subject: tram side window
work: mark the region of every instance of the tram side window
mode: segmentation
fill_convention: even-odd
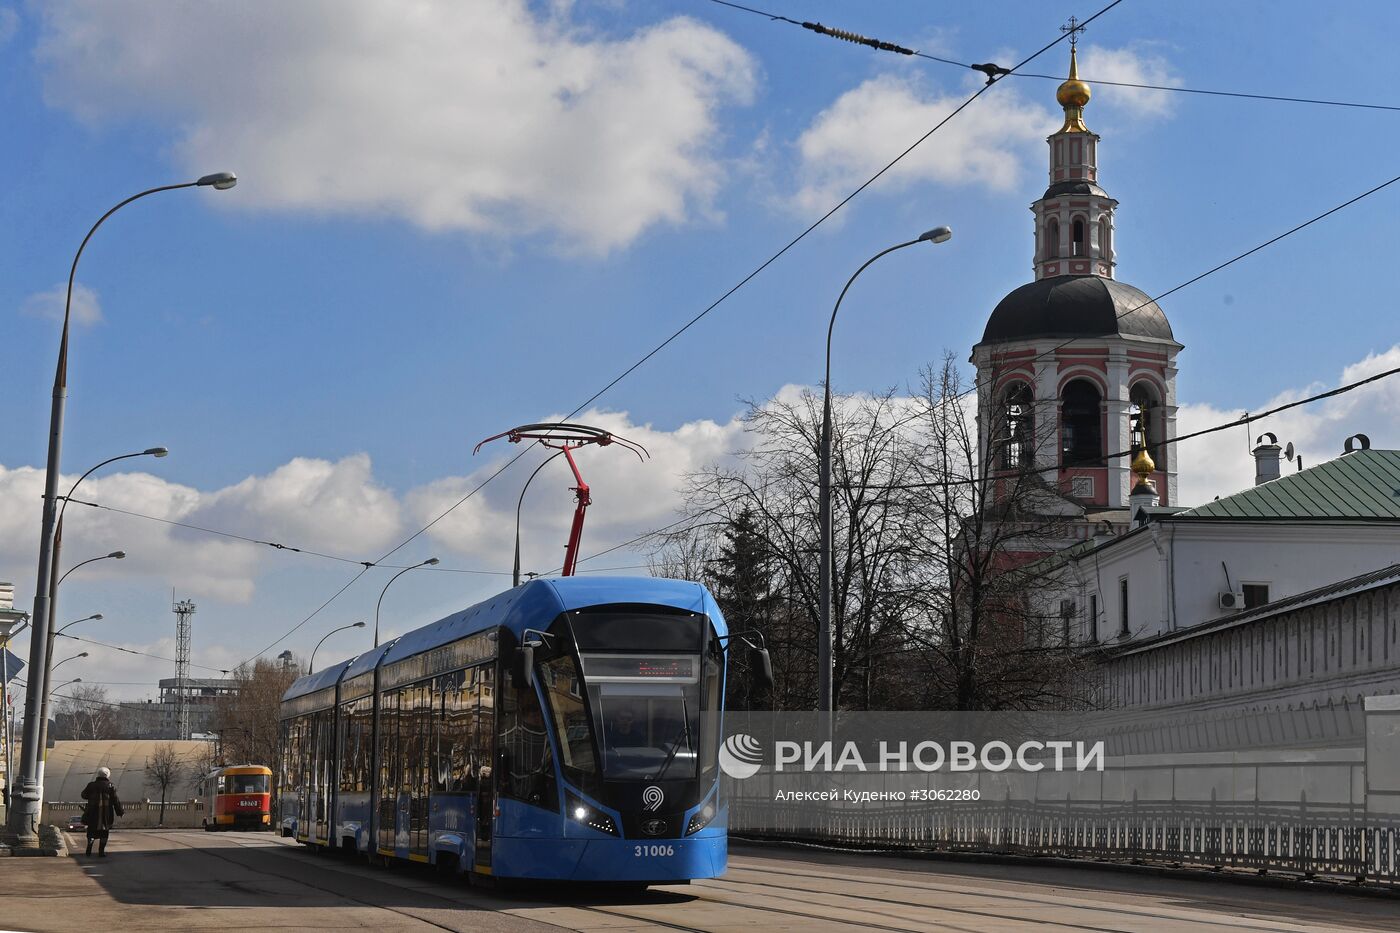
[[[498,696],[500,703],[498,710],[499,742],[498,766],[500,770],[499,790],[501,794],[553,811],[558,809],[557,789],[543,713],[533,687],[517,683],[516,679],[508,669],[504,675]]]
[[[454,748],[460,744],[460,700],[462,672],[453,672],[436,678],[433,682],[432,707],[432,758],[429,779],[432,793],[442,793],[448,791],[453,783]]]
[[[398,693],[388,692],[381,696],[381,716],[379,736],[379,793],[381,797],[392,797],[396,792],[398,779],[396,765],[398,760],[397,749],[397,708]]]
[[[493,769],[493,751],[495,742],[494,709],[494,665],[487,664],[473,668],[472,707],[475,712],[473,730],[473,743],[470,761],[480,790],[490,791]],[[552,767],[549,774],[550,788],[548,795],[552,802],[554,796]]]

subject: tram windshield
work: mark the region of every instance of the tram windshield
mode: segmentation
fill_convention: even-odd
[[[697,655],[583,655],[589,702],[598,728],[604,777],[610,780],[673,780],[695,778],[700,746],[700,699]]]
[[[262,794],[268,792],[269,776],[261,774],[232,774],[226,776],[226,792],[234,794]]]

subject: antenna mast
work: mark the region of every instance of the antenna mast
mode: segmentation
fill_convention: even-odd
[[[197,609],[193,601],[187,599],[173,603],[173,611],[177,618],[177,679],[176,702],[176,739],[181,740],[188,739],[190,734],[189,723],[189,704],[188,700],[192,617]]]

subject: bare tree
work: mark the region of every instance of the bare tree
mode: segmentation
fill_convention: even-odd
[[[220,736],[220,757],[223,763],[247,763],[273,766],[277,760],[279,736],[278,726],[281,697],[298,674],[297,669],[259,658],[251,665],[243,665],[233,672],[233,679],[237,681],[237,688],[233,693],[219,697],[210,728]]]
[[[833,404],[833,695],[844,708],[1028,709],[1083,704],[1079,657],[1069,643],[1059,611],[1047,611],[1034,594],[1063,588],[1055,552],[1066,544],[1067,527],[1084,510],[1046,480],[1031,449],[1003,456],[1006,443],[1027,444],[1024,425],[1003,423],[1002,406],[991,406],[981,425],[989,448],[979,457],[976,399],[960,384],[955,361],[950,357],[925,370],[918,393],[836,398]],[[744,420],[755,437],[739,468],[709,468],[691,476],[684,491],[691,525],[665,537],[656,562],[694,566],[696,555],[704,555],[704,575],[729,615],[728,599],[741,616],[764,630],[774,654],[774,708],[810,708],[815,700],[818,545],[817,484],[821,397],[806,393],[750,406]]]
[[[1053,476],[1021,419],[1031,417],[1003,399],[974,399],[961,381],[952,356],[924,370],[919,398],[919,433],[923,441],[908,511],[915,523],[906,536],[910,588],[904,596],[917,611],[917,623],[907,632],[925,663],[923,705],[961,710],[1062,708],[1088,705],[1084,664],[1059,607],[1046,606],[1038,594],[1067,592],[1066,564],[1058,555],[1071,542],[1070,526],[1084,511],[1047,478]],[[982,418],[983,448],[979,451],[973,410]]]
[[[119,706],[109,701],[106,689],[100,685],[76,684],[69,688],[68,694],[62,697],[56,707],[55,722],[56,728],[61,722],[67,728],[59,730],[74,740],[101,740],[117,738],[120,730]]]
[[[170,789],[185,778],[186,764],[181,758],[173,742],[164,742],[157,745],[151,755],[147,758],[145,773],[147,787],[160,793],[160,808],[157,825],[162,826],[168,793]]]

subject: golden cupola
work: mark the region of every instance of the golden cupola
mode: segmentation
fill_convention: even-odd
[[[1072,45],[1070,66],[1068,79],[1060,85],[1057,91],[1057,100],[1065,110],[1065,122],[1059,133],[1089,133],[1083,119],[1083,109],[1091,97],[1091,90],[1088,84],[1080,80],[1077,73],[1077,51]]]

